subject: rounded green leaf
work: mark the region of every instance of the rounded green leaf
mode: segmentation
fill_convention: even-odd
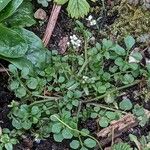
[[[141,53],[139,52],[134,52],[131,56],[135,58],[138,62],[141,61],[143,57]]]
[[[13,80],[10,84],[10,89],[13,90],[17,89],[19,86],[19,82],[17,80]]]
[[[125,64],[124,60],[120,57],[119,57],[115,59],[115,64],[120,67],[124,65]]]
[[[27,82],[27,86],[31,89],[36,89],[36,88],[38,84],[38,80],[35,78],[31,77]]]
[[[21,98],[25,96],[26,96],[26,89],[24,87],[20,87],[16,90],[15,95],[16,93],[16,97]]]
[[[96,145],[96,141],[90,138],[87,138],[84,142],[85,146],[89,148],[94,148]]]
[[[96,112],[100,111],[100,107],[99,106],[95,106],[97,107],[94,107],[94,111]]]
[[[131,110],[133,106],[130,100],[129,99],[125,99],[123,100],[119,103],[119,105],[120,109],[125,110]]]
[[[117,44],[114,46],[116,47],[110,48],[115,51],[115,53],[121,56],[125,56],[126,54],[126,52],[124,48]]]
[[[129,51],[133,46],[135,43],[135,39],[131,36],[127,36],[124,40],[126,46]]]
[[[61,133],[57,134],[53,134],[54,140],[57,142],[62,142],[64,138]]]
[[[29,68],[25,67],[21,70],[21,76],[22,78],[26,78],[30,71]]]
[[[88,129],[82,129],[81,131],[82,133],[81,134],[82,136],[86,136],[90,134],[88,133],[90,133]]]
[[[12,30],[7,28],[2,25],[0,25],[0,55],[1,55],[7,58],[16,58],[23,57],[27,51],[28,50],[28,46],[25,39],[21,37],[18,33]]]
[[[99,125],[104,128],[108,126],[109,123],[107,118],[106,117],[102,117],[99,121]]]
[[[101,93],[105,93],[107,89],[105,85],[102,85],[98,87],[98,92]]]
[[[62,76],[60,76],[58,80],[59,83],[63,83],[65,80],[66,79]]]
[[[106,114],[107,118],[111,119],[109,120],[114,120],[116,117],[116,113],[114,112],[107,111]]]
[[[80,145],[80,142],[76,140],[74,140],[70,143],[70,147],[73,149],[78,149]]]
[[[125,74],[123,77],[122,82],[125,84],[129,84],[133,82],[134,81],[134,77],[130,74]]]
[[[5,146],[6,150],[13,150],[13,147],[11,143],[6,143]]]
[[[38,114],[40,110],[38,106],[33,106],[31,110],[31,114],[34,115]]]
[[[63,129],[62,134],[65,140],[66,139],[70,139],[74,136],[73,135],[69,129],[67,128],[65,129]]]
[[[29,130],[31,128],[32,124],[30,121],[25,121],[22,123],[22,127],[26,130]]]
[[[77,107],[79,105],[79,101],[77,100],[73,100],[72,103],[72,105]]]
[[[98,113],[92,112],[94,113],[91,113],[90,117],[94,119],[98,117]]]
[[[79,150],[89,150],[85,147],[83,147]]]
[[[52,132],[57,134],[60,133],[60,132],[62,128],[62,124],[60,123],[55,123],[57,124],[53,124],[52,127]]]
[[[12,123],[13,127],[15,127],[17,129],[21,129],[22,127],[21,122],[14,118],[13,117]]]

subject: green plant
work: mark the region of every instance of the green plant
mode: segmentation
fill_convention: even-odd
[[[44,53],[46,54],[45,49],[42,43],[42,42],[36,35],[29,31],[21,27],[32,26],[35,22],[33,18],[33,16],[31,0],[19,0],[17,1],[13,0],[7,4],[1,11],[0,16],[0,20],[1,24],[0,25],[0,47],[1,45],[0,54],[0,58],[8,61],[14,65],[19,69],[21,70],[26,67],[29,71],[26,71],[33,75],[33,65],[35,65],[35,67],[39,67],[40,64],[45,62],[46,60],[46,55],[44,57]],[[43,57],[37,58],[38,56],[38,53],[41,53]],[[38,43],[35,46],[35,42],[33,45],[33,41]],[[5,3],[3,0],[1,4]],[[34,49],[36,52],[33,54]],[[13,40],[13,46],[12,43],[12,38]],[[12,28],[10,28],[6,27],[8,26]],[[27,35],[30,34],[30,37]],[[42,62],[41,58],[42,59],[44,60]],[[39,59],[39,61],[36,60]]]
[[[134,150],[130,147],[131,146],[126,143],[124,143],[120,142],[122,143],[115,144],[112,149],[113,150]]]
[[[2,133],[0,136],[0,150],[6,149],[7,150],[13,150],[13,145],[17,144],[18,140],[17,139],[10,136],[9,133]]]
[[[54,0],[54,2],[56,2],[58,4],[62,5],[68,2],[67,10],[69,15],[73,18],[77,18],[75,19],[82,17],[83,17],[88,14],[90,10],[90,6],[88,2],[86,1],[88,0]]]
[[[83,121],[90,117],[97,119],[98,122],[101,127],[107,127],[111,121],[119,119],[125,112],[123,111],[131,111],[132,107],[132,100],[124,99],[119,103],[118,98],[123,91],[128,88],[138,84],[143,81],[147,82],[150,76],[149,67],[144,67],[140,65],[141,53],[137,52],[134,56],[138,61],[134,63],[129,63],[129,57],[133,47],[136,43],[135,39],[131,36],[125,37],[122,43],[112,41],[108,39],[104,39],[96,42],[94,46],[90,45],[90,38],[92,37],[92,33],[85,28],[79,21],[75,29],[76,33],[82,36],[83,44],[83,51],[77,51],[72,47],[70,47],[66,55],[61,55],[56,51],[48,51],[44,48],[41,40],[33,33],[23,28],[18,28],[9,29],[3,25],[0,26],[3,30],[0,30],[0,33],[4,32],[1,41],[6,39],[6,34],[17,37],[16,40],[16,44],[13,49],[10,45],[7,49],[6,44],[0,55],[0,57],[10,62],[9,68],[10,74],[9,82],[10,84],[10,88],[20,100],[20,103],[12,102],[10,106],[11,110],[9,116],[12,120],[12,124],[17,131],[24,133],[29,130],[35,139],[41,139],[49,137],[51,133],[55,141],[60,142],[65,139],[73,139],[69,146],[74,149],[80,149],[82,150],[95,147],[96,143],[101,150],[101,146],[97,139],[95,139],[87,129],[82,129],[79,125],[80,121]],[[17,46],[20,48],[19,52],[15,51]],[[133,114],[138,112],[133,109]],[[139,117],[143,116],[143,113],[137,116]],[[12,43],[9,39],[7,43]]]
[[[132,109],[133,114],[137,117],[140,122],[138,123],[142,126],[144,126],[148,121],[149,120],[147,116],[143,107],[138,105],[139,104],[135,105],[133,111]]]
[[[51,0],[38,0],[36,1],[44,7],[47,7],[49,2],[51,2]]]
[[[83,111],[83,113],[84,117],[89,118],[89,117],[97,120],[98,123],[100,127],[104,128],[108,126],[109,125],[111,121],[116,120],[117,120],[121,117],[123,112],[120,111],[116,109],[110,108],[106,106],[102,105],[102,106],[98,104],[96,105],[97,104],[93,104],[91,103],[88,107],[88,103],[86,109],[87,110]],[[94,108],[90,106],[93,106],[91,105],[95,106]],[[87,113],[85,112],[88,112],[86,116],[85,114]]]

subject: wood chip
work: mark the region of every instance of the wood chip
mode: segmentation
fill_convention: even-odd
[[[125,132],[130,128],[132,128],[138,125],[138,121],[135,116],[129,113],[130,114],[128,114],[124,116],[120,119],[116,121],[112,121],[109,127],[103,129],[97,134],[97,138],[98,137],[102,139],[100,141],[103,146],[105,146],[105,145],[110,143],[112,140],[112,130],[114,130],[114,139],[118,137],[124,132]]]
[[[42,20],[46,20],[47,19],[47,15],[45,11],[43,9],[39,8],[34,14],[34,17],[37,19]]]

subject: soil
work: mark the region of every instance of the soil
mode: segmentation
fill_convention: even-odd
[[[48,138],[47,140],[41,140],[40,143],[33,142],[31,138],[27,138],[25,139],[20,143],[22,144],[17,144],[14,148],[14,150],[69,150],[68,145],[70,144],[67,142],[58,143],[54,142],[52,138]]]
[[[59,46],[58,45],[61,39],[65,36],[67,36],[71,34],[73,27],[74,26],[72,20],[69,18],[65,9],[65,6],[62,7],[64,8],[62,8],[58,17],[58,19],[54,30],[50,41],[47,47],[48,49],[53,50],[59,50]],[[42,8],[47,14],[47,19],[41,24],[40,25],[40,20],[37,20],[37,24],[27,29],[31,30],[38,36],[42,39],[44,35],[48,21],[48,19],[50,15],[52,9],[52,5],[50,5],[50,6],[46,8]],[[41,8],[41,5],[38,5],[36,1],[33,1],[33,5],[35,6],[34,11],[34,13],[37,9]]]

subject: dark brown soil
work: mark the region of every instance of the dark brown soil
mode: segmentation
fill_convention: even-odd
[[[8,85],[8,75],[5,73],[0,73],[0,127],[5,128],[11,128],[11,123],[8,117],[7,116],[9,112],[9,108],[6,106],[13,100],[14,96],[8,89],[7,87]]]
[[[64,9],[62,8],[58,18],[58,21],[57,22],[54,30],[50,41],[47,47],[49,48],[47,49],[53,50],[57,50],[59,49],[58,44],[60,42],[61,38],[65,37],[63,36],[68,36],[73,30],[73,22],[68,16],[64,5]],[[38,19],[37,22],[38,23],[30,28],[28,29],[31,30],[38,36],[42,39],[44,35],[47,25],[49,16],[50,16],[52,8],[52,5],[48,6],[50,7],[44,8],[43,8],[44,10],[47,14],[47,19],[41,26]],[[39,6],[36,1],[34,2],[33,0],[33,5],[35,6],[34,10],[35,12],[38,8],[42,8],[40,4]]]
[[[30,139],[27,139],[23,141],[19,144],[17,144],[14,148],[14,150],[69,150],[68,145],[70,144],[67,142],[58,143],[54,142],[52,138],[50,138],[46,140],[41,140],[39,144],[34,142],[29,138]]]

